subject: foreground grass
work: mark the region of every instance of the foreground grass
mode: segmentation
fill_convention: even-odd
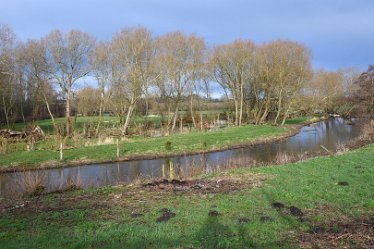
[[[270,138],[284,134],[291,130],[290,126],[279,127],[268,125],[262,125],[258,126],[252,125],[247,125],[240,127],[231,127],[209,132],[195,132],[167,137],[151,138],[136,137],[125,141],[120,141],[120,158],[138,155],[155,155],[184,153],[223,148],[240,143],[251,142],[261,139]],[[58,141],[49,141],[48,144],[36,145],[38,147],[47,146],[41,150],[29,151],[17,151],[2,155],[1,156],[0,166],[11,166],[33,167],[44,162],[51,161],[59,161],[59,152],[55,149],[50,148],[58,148]],[[64,151],[64,161],[63,163],[82,160],[101,161],[116,160],[116,151],[117,149],[115,144],[101,145],[76,148]],[[170,141],[171,149],[164,145]],[[47,143],[43,141],[39,143]]]
[[[7,207],[0,218],[0,243],[3,248],[298,248],[298,234],[310,231],[315,223],[330,226],[332,222],[344,219],[361,219],[374,216],[374,166],[374,144],[336,157],[323,157],[292,164],[251,169],[245,168],[209,177],[238,179],[256,182],[260,175],[266,181],[253,185],[258,187],[245,188],[235,191],[224,190],[216,193],[199,191],[190,193],[167,191],[153,191],[136,186],[112,187],[59,194],[52,194],[39,198],[20,200],[2,205]],[[280,202],[287,206],[299,207],[305,215],[306,221],[302,222],[295,217],[278,211],[272,207],[272,202]],[[166,222],[156,223],[161,208],[168,208],[177,215]],[[361,248],[360,243],[351,239],[348,245],[353,248]],[[207,214],[212,210],[217,210],[221,215],[213,217]],[[141,213],[145,216],[130,218],[133,212]],[[248,218],[250,222],[240,223],[239,218]],[[336,183],[346,181],[349,186],[341,186]]]

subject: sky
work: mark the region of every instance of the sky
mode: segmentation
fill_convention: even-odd
[[[143,26],[148,28],[156,35],[161,35],[174,31],[182,31],[187,34],[194,33],[204,38],[209,46],[226,43],[239,39],[249,39],[259,44],[276,39],[289,39],[302,43],[312,51],[312,64],[314,68],[324,68],[330,70],[335,70],[346,67],[357,67],[364,70],[374,62],[374,0],[219,0],[136,0],[132,1],[124,0],[0,0],[0,23],[10,26],[20,40],[36,39],[44,36],[54,29],[59,29],[66,32],[72,29],[78,29],[92,34],[99,40],[110,40],[113,34],[125,27]]]

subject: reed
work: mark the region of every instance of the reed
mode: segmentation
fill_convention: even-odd
[[[16,191],[19,193],[14,195],[16,196],[20,195],[29,196],[36,196],[40,195],[44,192],[45,188],[45,185],[47,181],[47,175],[45,172],[41,171],[23,171],[18,173],[19,174],[16,180],[15,181],[15,189],[22,190],[20,191]]]

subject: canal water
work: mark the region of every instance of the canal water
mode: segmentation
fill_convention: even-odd
[[[153,178],[162,176],[162,168],[167,169],[172,161],[177,174],[187,175],[199,172],[213,171],[218,168],[223,168],[234,164],[242,166],[246,165],[263,164],[274,162],[281,154],[294,155],[311,155],[328,150],[335,151],[339,146],[343,146],[353,139],[360,135],[360,125],[348,125],[345,120],[338,118],[336,119],[331,119],[304,126],[298,134],[283,140],[240,148],[208,153],[159,159],[145,160],[137,160],[122,162],[86,165],[56,169],[49,169],[34,171],[7,173],[0,174],[0,196],[11,196],[22,195],[26,189],[30,189],[35,185],[42,185],[44,188],[43,192],[50,192],[58,190],[64,190],[70,186],[77,185],[84,188],[123,184],[130,183],[139,178]]]

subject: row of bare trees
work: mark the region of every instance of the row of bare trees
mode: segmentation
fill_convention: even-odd
[[[86,87],[78,92],[81,109],[87,108],[81,103],[88,103],[98,116],[96,131],[97,136],[104,111],[116,113],[123,121],[122,134],[126,134],[136,109],[140,102],[147,104],[149,99],[156,100],[161,109],[159,114],[166,117],[165,124],[170,134],[174,131],[182,105],[188,98],[189,108],[193,125],[197,125],[194,113],[197,99],[203,96],[209,100],[212,93],[223,93],[224,99],[232,108],[234,124],[240,125],[244,122],[263,123],[270,120],[275,124],[283,124],[290,114],[303,108],[305,112],[312,112],[319,109],[326,111],[332,110],[337,97],[346,96],[357,75],[357,70],[333,72],[323,70],[313,71],[310,64],[312,54],[304,45],[288,40],[277,40],[262,44],[256,44],[249,40],[239,40],[209,48],[201,37],[175,32],[156,37],[146,28],[126,28],[115,34],[110,41],[97,42],[95,38],[86,33],[74,30],[66,33],[56,30],[41,39],[24,42],[17,42],[13,33],[9,27],[2,25],[0,29],[0,95],[2,103],[0,120],[5,122],[8,126],[20,116],[32,116],[32,120],[40,118],[40,114],[48,113],[53,122],[56,115],[60,116],[63,108],[66,119],[66,133],[71,134],[71,110],[78,81],[91,81],[91,87]]]

